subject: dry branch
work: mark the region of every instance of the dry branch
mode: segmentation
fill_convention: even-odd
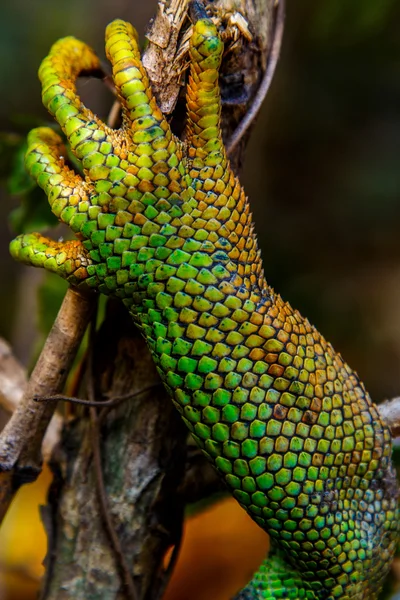
[[[246,114],[251,108],[266,71],[275,40],[282,36],[283,28],[283,20],[279,23],[276,18],[283,0],[279,3],[275,0],[217,0],[211,4],[206,3],[208,12],[218,25],[225,42],[225,53],[220,75],[220,82],[223,108],[222,113],[222,126],[224,139],[228,143]],[[161,0],[158,5],[158,12],[147,34],[149,44],[143,56],[143,60],[159,105],[165,114],[171,114],[179,100],[179,96],[187,64],[187,58],[190,23],[185,19],[189,0]],[[231,164],[238,172],[243,159],[243,154],[249,132],[247,126],[235,140],[235,151],[230,154]],[[275,44],[275,50],[279,50],[280,44]],[[254,121],[255,113],[249,121]]]
[[[35,480],[41,471],[42,465],[41,447],[46,430],[56,407],[55,403],[48,404],[34,402],[33,397],[55,394],[61,391],[73,361],[90,317],[92,306],[90,297],[69,289],[27,385],[22,399],[0,435],[0,520],[2,519],[17,489],[24,483]]]
[[[10,346],[6,341],[0,338],[0,404],[9,418],[22,401],[27,383],[27,375],[25,370],[14,355]],[[60,438],[63,421],[62,415],[56,412],[52,418],[45,434],[42,445],[42,454],[45,462],[49,460],[52,453]]]

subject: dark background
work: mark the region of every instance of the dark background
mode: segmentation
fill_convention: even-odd
[[[287,0],[287,18],[281,62],[249,144],[242,180],[251,200],[268,282],[318,327],[359,373],[375,401],[400,393],[400,175],[398,166],[400,155],[400,4],[394,0]],[[155,11],[156,0],[0,0],[0,167],[0,174],[7,175],[8,157],[2,141],[5,135],[25,135],[28,129],[48,118],[41,104],[37,68],[53,42],[66,34],[81,37],[103,56],[104,26],[117,16],[134,22],[143,40],[146,24]],[[0,335],[6,336],[25,363],[29,364],[50,326],[64,289],[61,279],[15,264],[8,255],[8,244],[13,235],[8,222],[8,213],[20,203],[3,185],[0,190]],[[111,99],[101,86],[91,82],[81,89],[86,102],[103,118],[107,115]]]

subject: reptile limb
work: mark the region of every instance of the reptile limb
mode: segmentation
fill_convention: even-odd
[[[56,243],[34,234],[17,238],[10,246],[15,258],[59,273],[75,285],[88,287],[121,298],[147,342],[165,387],[198,445],[215,466],[237,500],[272,538],[274,549],[238,599],[294,598],[359,600],[377,599],[398,541],[397,486],[391,462],[391,436],[359,378],[314,327],[266,284],[247,197],[229,165],[220,130],[220,96],[217,76],[224,48],[216,28],[208,18],[201,18],[194,23],[190,44],[190,73],[187,89],[187,124],[183,142],[177,139],[157,106],[140,59],[136,32],[130,24],[115,20],[106,30],[106,49],[124,116],[121,130],[109,129],[83,105],[76,93],[75,80],[80,73],[99,69],[99,62],[92,50],[72,37],[56,42],[40,69],[44,104],[56,119],[83,169],[84,179],[65,166],[61,138],[46,127],[31,132],[26,162],[28,170],[47,194],[53,212],[74,231],[79,241]]]

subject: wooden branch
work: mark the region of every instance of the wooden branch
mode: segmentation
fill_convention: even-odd
[[[22,398],[0,436],[0,521],[2,520],[15,493],[21,484],[35,480],[41,471],[42,465],[41,447],[46,430],[57,404],[36,403],[32,399],[37,396],[56,394],[61,391],[79,346],[91,314],[92,304],[90,297],[70,289],[66,295],[57,317],[28,383]]]
[[[25,370],[14,355],[10,346],[6,341],[0,338],[0,405],[10,417],[22,401],[27,383],[27,375]],[[46,431],[42,445],[42,453],[44,462],[48,461],[55,447],[60,440],[61,432],[63,421],[61,414],[55,412]]]
[[[183,58],[185,53],[181,51],[178,45],[178,38],[186,18],[189,0],[161,0],[158,4],[157,14],[146,36],[150,43],[143,55],[142,60],[147,72],[160,109],[166,114],[171,114],[175,107],[181,86],[182,75],[184,68]]]
[[[276,0],[218,0],[211,5],[216,15],[225,25],[229,22],[229,17],[237,12],[245,18],[252,37],[250,42],[243,34],[225,56],[222,66],[220,78],[221,91],[223,104],[222,115],[222,126],[225,143],[228,145],[237,128],[251,107],[266,70],[274,39],[274,19]],[[252,128],[249,128],[229,156],[233,168],[239,174],[244,158],[244,151]],[[229,47],[226,40],[225,45]]]

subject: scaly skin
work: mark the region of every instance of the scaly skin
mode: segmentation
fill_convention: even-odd
[[[45,105],[58,121],[84,171],[84,180],[64,164],[65,151],[59,135],[45,127],[30,132],[26,166],[47,195],[53,212],[76,233],[78,241],[57,243],[35,234],[21,236],[11,243],[11,252],[16,259],[57,272],[75,286],[83,285],[122,299],[147,342],[162,379],[174,403],[199,446],[212,461],[237,500],[273,539],[273,552],[239,597],[243,599],[263,598],[376,599],[392,560],[398,535],[397,488],[391,464],[391,437],[362,383],[315,328],[266,284],[246,194],[229,167],[221,137],[218,73],[223,47],[215,26],[207,18],[195,22],[190,49],[191,66],[187,94],[187,123],[184,143],[175,138],[154,99],[140,58],[135,29],[120,20],[109,24],[106,33],[106,48],[124,115],[122,130],[110,130],[82,105],[74,87],[78,74],[99,68],[98,59],[90,48],[71,37],[56,42],[39,70]]]

